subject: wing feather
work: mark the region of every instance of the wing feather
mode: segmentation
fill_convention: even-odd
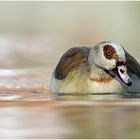
[[[55,73],[55,78],[59,80],[64,80],[62,79],[66,78],[67,75],[74,70],[80,68],[80,65],[83,64],[88,64],[88,57],[90,50],[90,48],[86,47],[75,47],[73,48],[72,48],[65,52],[63,56],[61,58],[57,66],[56,67],[55,71],[54,75]]]
[[[127,63],[128,71],[129,72],[136,74],[140,79],[140,65],[139,64],[134,57],[130,55],[127,51],[125,51]]]

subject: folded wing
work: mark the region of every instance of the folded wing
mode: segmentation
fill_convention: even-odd
[[[80,68],[81,64],[88,65],[88,57],[90,50],[90,48],[86,47],[75,47],[70,49],[61,57],[61,58],[57,66],[56,67],[55,71],[54,75],[55,73],[55,78],[59,80],[62,80],[67,77],[68,74],[74,70],[81,68],[81,66]]]

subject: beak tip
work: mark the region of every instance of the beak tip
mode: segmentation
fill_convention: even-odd
[[[130,81],[127,83],[127,87],[128,85],[129,87],[132,85],[132,81]]]

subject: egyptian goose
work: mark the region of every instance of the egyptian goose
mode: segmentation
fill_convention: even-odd
[[[117,44],[111,41],[104,41],[99,43],[93,47],[75,47],[70,49],[64,53],[56,67],[52,75],[52,77],[50,85],[50,91],[54,93],[98,93],[131,92],[139,92],[140,90],[140,66],[139,64],[134,57],[133,57],[124,49],[122,45]]]

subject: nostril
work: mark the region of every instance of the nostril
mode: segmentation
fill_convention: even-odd
[[[120,71],[123,75],[124,71],[124,70],[120,69]]]

